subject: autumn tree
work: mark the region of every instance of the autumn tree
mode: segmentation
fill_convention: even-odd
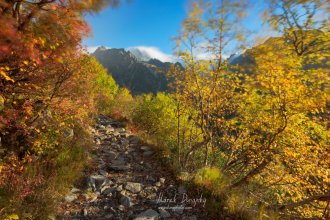
[[[269,1],[269,6],[265,11],[265,19],[271,24],[273,28],[282,33],[286,39],[286,44],[299,56],[304,56],[317,53],[318,52],[323,52],[327,53],[329,50],[330,44],[328,36],[330,21],[326,11],[326,6],[330,3],[325,0],[311,0],[307,1],[295,0],[284,1],[280,0],[281,1]]]
[[[178,128],[177,139],[182,139],[183,134],[180,130],[180,118],[189,118],[198,129],[200,136],[191,144],[185,144],[181,141],[176,142],[183,162],[191,160],[191,155],[204,155],[203,159],[194,157],[203,161],[204,166],[217,166],[227,181],[221,193],[239,190],[248,197],[254,198],[244,204],[247,210],[264,207],[270,212],[275,211],[283,217],[297,216],[327,218],[328,212],[329,161],[326,156],[329,152],[328,110],[329,100],[328,72],[329,64],[329,45],[328,20],[322,20],[318,15],[325,12],[324,1],[270,1],[267,19],[284,36],[270,39],[263,44],[246,52],[253,60],[248,71],[230,66],[224,58],[224,52],[228,48],[230,40],[243,38],[237,32],[239,18],[243,15],[241,4],[237,2],[209,2],[205,4],[197,1],[193,5],[191,12],[183,24],[182,32],[178,40],[185,69],[173,69],[172,73],[175,77],[175,98],[178,102]]]
[[[236,99],[232,96],[238,81],[237,77],[229,73],[225,56],[228,51],[229,42],[237,42],[233,39],[241,39],[241,35],[237,31],[237,24],[240,22],[243,15],[244,2],[240,1],[221,1],[216,4],[212,1],[194,1],[188,18],[184,20],[181,35],[177,38],[178,46],[178,52],[182,59],[184,64],[184,71],[177,68],[171,71],[175,79],[176,97],[178,101],[178,115],[181,115],[179,109],[194,109],[194,111],[189,111],[190,117],[201,131],[199,141],[188,146],[184,146],[183,161],[189,161],[190,155],[194,154],[196,150],[204,149],[204,164],[206,165],[210,163],[209,151],[215,147],[226,125],[222,123],[224,118],[235,113]],[[179,140],[180,132],[177,138]],[[179,120],[178,127],[180,126]]]
[[[83,54],[83,49],[80,44],[83,37],[89,35],[89,28],[84,18],[84,14],[97,12],[107,5],[115,6],[120,2],[116,0],[69,1],[43,0],[32,1],[26,0],[0,0],[0,7],[0,114],[0,186],[1,190],[0,213],[1,219],[12,212],[18,213],[21,218],[25,212],[35,214],[34,218],[44,219],[47,212],[46,208],[56,202],[55,194],[48,189],[59,190],[61,183],[57,186],[51,185],[64,173],[62,169],[75,167],[78,171],[83,165],[81,157],[86,156],[83,152],[85,146],[82,142],[88,143],[85,128],[90,122],[93,111],[97,109],[96,99],[102,95],[95,89],[98,85],[106,92],[115,92],[116,86],[112,78],[106,78],[105,71],[96,61]],[[67,181],[62,181],[63,186],[74,179],[61,176]],[[36,206],[39,202],[44,202],[49,205]],[[92,83],[98,80],[104,82],[97,85]],[[70,163],[66,163],[62,158],[67,158]],[[76,176],[72,170],[72,177]]]

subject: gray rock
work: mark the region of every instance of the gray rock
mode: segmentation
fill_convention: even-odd
[[[120,133],[121,135],[121,137],[127,138],[131,135],[129,133],[125,132],[124,133]]]
[[[138,144],[139,143],[139,139],[138,138],[134,136],[130,136],[129,139],[130,143],[134,145]]]
[[[126,171],[130,169],[130,166],[128,165],[110,165],[109,168],[111,170],[120,172],[122,171]]]
[[[101,130],[104,130],[105,128],[105,126],[104,125],[100,125],[97,127]]]
[[[115,188],[111,188],[111,187],[106,186],[101,189],[101,194],[105,195],[109,195],[107,194],[112,193],[116,191],[116,189]]]
[[[174,213],[178,214],[182,214],[184,210],[184,207],[178,207],[180,206],[177,207],[173,209],[172,209]]]
[[[153,200],[157,198],[157,194],[156,193],[152,193],[148,195],[147,198],[148,199]]]
[[[147,193],[150,193],[148,194],[155,192],[155,191],[154,187],[150,186],[146,186],[148,187],[145,187],[144,191]]]
[[[185,187],[181,185],[181,186],[178,187],[178,192],[179,194],[183,194],[187,192],[187,191]]]
[[[106,135],[100,135],[99,137],[100,141],[103,141],[108,138],[107,137]]]
[[[160,216],[163,218],[167,218],[171,217],[171,215],[167,210],[163,209],[159,209]]]
[[[125,210],[125,206],[121,205],[119,205],[118,208],[120,211],[124,211]]]
[[[141,191],[139,194],[140,197],[145,198],[147,197],[147,193],[145,191]]]
[[[107,181],[107,178],[101,175],[93,175],[88,178],[88,186],[92,188],[93,191],[95,191]]]
[[[107,172],[103,170],[99,170],[100,175],[105,176],[109,175],[108,174]]]
[[[121,144],[124,145],[128,146],[129,144],[129,140],[122,138],[121,140]]]
[[[116,131],[121,132],[125,132],[127,130],[124,128],[117,128]]]
[[[86,217],[88,214],[87,208],[86,210],[84,207],[83,211],[83,215]]]
[[[156,182],[155,185],[155,186],[160,187],[161,185],[161,183],[160,182]]]
[[[131,192],[134,193],[139,193],[142,189],[142,185],[140,183],[128,182],[127,181],[125,188],[126,189]]]
[[[94,202],[97,200],[98,196],[97,194],[93,194],[89,196],[89,202],[93,203]]]
[[[117,156],[117,155],[118,154],[113,151],[108,151],[107,150],[106,155],[110,160],[114,160]]]
[[[116,190],[117,192],[121,192],[123,190],[123,186],[122,185],[118,185],[120,186],[117,186]]]
[[[188,216],[182,219],[185,220],[197,220],[197,216],[195,215],[191,216]]]
[[[147,178],[145,178],[149,181],[154,182],[157,181],[151,176],[147,176]]]
[[[159,216],[159,213],[152,209],[149,209],[137,215],[134,219],[135,220],[157,220]]]
[[[117,131],[114,131],[113,134],[115,137],[119,137],[120,135],[121,134]]]
[[[101,140],[100,139],[96,139],[95,142],[95,144],[100,145],[101,145]]]
[[[84,193],[80,195],[86,200],[90,199],[89,198],[89,197],[87,193]]]
[[[90,178],[93,179],[95,180],[93,181],[100,183],[101,184],[105,181],[106,181],[107,178],[105,176],[101,175],[91,175]]]
[[[71,202],[72,202],[78,198],[79,197],[75,194],[70,194],[66,196],[65,197],[65,201],[70,203]]]
[[[141,146],[141,148],[140,146],[141,150],[146,151],[150,151],[152,149],[148,146]]]
[[[73,193],[80,193],[81,191],[81,190],[74,187],[73,187],[70,192]]]
[[[165,178],[161,178],[159,179],[160,183],[164,184],[165,182]]]
[[[119,201],[121,204],[127,207],[129,207],[133,206],[133,203],[131,198],[127,196],[122,196]]]
[[[151,151],[145,151],[143,154],[143,156],[149,156],[153,155],[153,152]]]
[[[122,157],[120,157],[116,159],[111,161],[111,164],[116,165],[124,165],[125,163],[125,159]]]
[[[156,193],[152,193],[148,195],[147,198],[147,199],[152,200],[153,200],[157,198],[157,194]]]
[[[151,164],[147,163],[145,163],[144,166],[148,169],[152,169],[152,168]]]
[[[129,212],[128,210],[127,216],[129,217],[133,215],[134,214],[132,210],[130,210]]]
[[[111,126],[107,126],[106,131],[107,134],[110,134],[114,132],[116,130]]]

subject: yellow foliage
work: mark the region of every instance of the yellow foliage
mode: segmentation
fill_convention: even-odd
[[[19,216],[16,214],[12,214],[5,216],[4,220],[19,220]]]
[[[9,81],[16,82],[6,74],[6,72],[0,69],[0,75],[6,79],[8,81]]]

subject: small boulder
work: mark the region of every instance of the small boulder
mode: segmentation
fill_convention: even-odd
[[[162,185],[163,184],[165,183],[165,178],[160,178],[159,181]]]
[[[148,146],[141,146],[141,148],[140,146],[141,150],[146,151],[150,151],[152,149]]]
[[[140,183],[128,182],[127,181],[125,188],[127,190],[133,193],[139,193],[142,189],[142,185]]]
[[[109,195],[107,194],[112,193],[116,191],[116,189],[115,188],[111,188],[111,187],[106,186],[101,189],[101,194],[104,195]]]
[[[120,186],[117,186],[116,190],[117,192],[121,192],[123,190],[123,186],[122,185],[118,185]]]
[[[65,197],[65,201],[70,203],[71,202],[72,202],[78,198],[79,197],[75,194],[70,194],[66,196]]]
[[[111,170],[119,172],[124,171],[125,171],[129,170],[130,166],[126,165],[110,165],[109,168]]]
[[[171,215],[167,210],[163,209],[159,209],[160,216],[163,218],[167,218],[171,217]]]
[[[137,215],[134,219],[135,220],[157,220],[159,216],[159,213],[152,209],[149,209]]]
[[[179,194],[183,194],[187,192],[186,188],[182,185],[178,187],[178,192]]]
[[[133,206],[133,203],[131,198],[127,196],[122,196],[119,201],[121,204],[127,207],[129,207]]]

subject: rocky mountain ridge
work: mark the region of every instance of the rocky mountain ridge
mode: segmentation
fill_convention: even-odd
[[[150,59],[146,61],[139,59],[129,51],[124,49],[107,49],[104,47],[99,47],[92,55],[106,68],[109,74],[111,74],[119,86],[128,88],[134,95],[145,93],[155,93],[168,90],[169,79],[166,76],[167,71],[170,69],[171,65],[182,65],[178,63],[163,62],[157,59]]]

